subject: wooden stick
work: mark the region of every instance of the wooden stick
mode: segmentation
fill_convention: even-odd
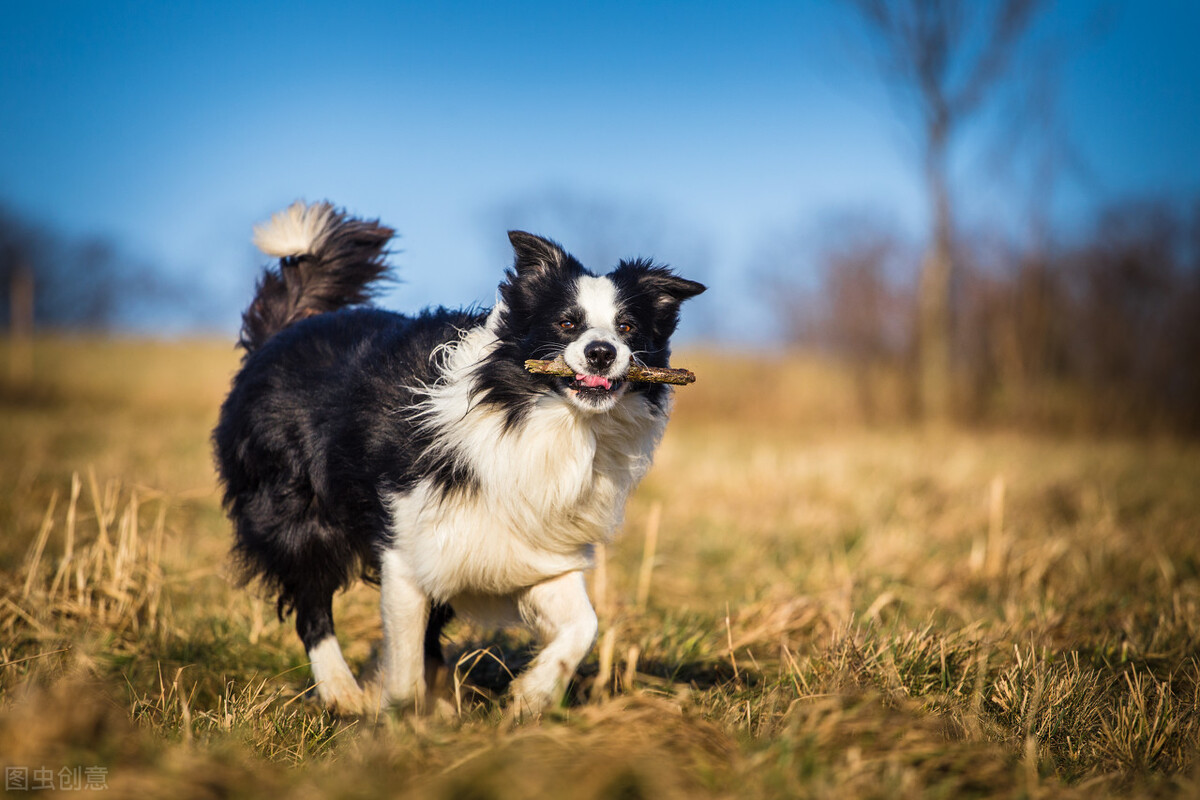
[[[684,369],[649,367],[631,364],[624,378],[630,381],[679,385],[688,385],[696,380],[695,374],[689,370]],[[531,373],[570,377],[574,377],[577,373],[560,358],[552,360],[525,360],[525,369]]]

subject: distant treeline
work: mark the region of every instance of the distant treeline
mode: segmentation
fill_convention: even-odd
[[[956,242],[953,305],[954,413],[961,421],[1028,425],[1053,429],[1200,434],[1200,202],[1185,207],[1158,201],[1120,204],[1103,212],[1084,234],[1071,241],[1019,248],[976,239]],[[845,226],[821,253],[821,282],[814,292],[784,295],[791,342],[818,348],[845,361],[853,368],[861,414],[870,420],[919,415],[915,377],[917,252],[888,231],[861,221],[857,228]]]
[[[127,270],[111,243],[100,238],[73,242],[0,206],[0,320],[7,329],[16,318],[28,316],[38,325],[56,328],[103,327],[113,323],[121,305],[121,286]],[[126,287],[130,293],[138,293],[141,287],[136,284]]]
[[[1069,239],[1047,235],[1039,246],[1018,246],[981,236],[962,237],[955,243],[952,300],[953,413],[962,422],[1010,424],[1058,430],[1200,434],[1200,201],[1187,205],[1150,201],[1125,203],[1105,210],[1083,233]],[[921,248],[870,218],[853,217],[828,226],[816,257],[820,281],[797,288],[784,273],[801,265],[771,256],[763,286],[782,312],[788,342],[833,356],[851,371],[859,417],[869,421],[905,421],[921,418],[917,379],[916,300]],[[126,325],[150,302],[195,319],[197,298],[180,291],[163,275],[122,255],[118,248],[104,240],[71,240],[0,208],[0,324],[6,330],[30,311],[38,330],[94,330]],[[31,308],[20,308],[25,297],[32,297]]]
[[[110,239],[98,236],[72,237],[0,205],[0,325],[5,330],[27,318],[40,330],[103,330],[129,326],[142,316],[150,303],[167,302],[175,303],[180,313],[187,312],[194,301],[161,271],[131,256]]]

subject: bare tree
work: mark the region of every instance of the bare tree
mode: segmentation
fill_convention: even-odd
[[[929,420],[944,420],[949,416],[951,392],[951,293],[954,264],[955,221],[949,175],[950,148],[963,128],[988,102],[1006,76],[1019,45],[1042,6],[1042,0],[997,0],[964,2],[960,0],[848,0],[866,23],[885,80],[906,109],[916,112],[915,129],[921,149],[923,175],[930,205],[931,235],[921,267],[918,290],[918,353],[919,391],[923,412]]]
[[[913,292],[916,252],[888,217],[868,209],[842,209],[825,212],[794,229],[780,231],[767,238],[754,255],[751,271],[778,320],[778,332],[788,344],[831,356],[846,368],[852,379],[860,416],[868,424],[886,419],[909,419],[915,415],[915,389],[911,380],[914,332]]]
[[[53,329],[102,330],[135,322],[143,309],[138,306],[169,301],[185,306],[183,290],[175,291],[162,272],[132,260],[112,242],[102,237],[75,238],[28,220],[0,205],[0,324],[27,338],[35,326]]]
[[[14,385],[26,384],[32,376],[33,362],[32,344],[34,327],[34,313],[35,289],[33,272],[24,261],[15,261],[10,271],[9,280],[10,331],[9,350],[9,377]]]

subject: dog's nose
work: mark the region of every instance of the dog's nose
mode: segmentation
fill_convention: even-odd
[[[595,341],[584,347],[584,355],[590,368],[598,372],[606,371],[613,363],[616,357],[616,348],[607,342]]]

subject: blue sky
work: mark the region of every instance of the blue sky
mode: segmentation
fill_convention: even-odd
[[[261,261],[249,247],[250,225],[297,198],[326,199],[397,227],[401,284],[383,303],[401,311],[432,303],[490,303],[507,257],[506,227],[524,227],[559,239],[588,262],[651,254],[712,285],[687,333],[733,337],[753,323],[762,298],[749,276],[772,268],[755,262],[775,238],[819,227],[830,212],[867,208],[918,237],[926,214],[911,138],[875,71],[852,15],[832,0],[769,3],[223,2],[43,2],[0,4],[0,204],[72,236],[106,235],[128,256],[187,279],[216,311],[203,321],[231,335]],[[1069,228],[1112,199],[1161,193],[1188,198],[1200,187],[1199,5],[1182,0],[1140,3],[1058,2],[1042,22],[1039,35],[1062,41],[1056,118],[1085,168],[1063,179],[1052,206],[1057,224]],[[958,186],[967,222],[1018,218],[1028,199],[990,158],[986,125],[978,125],[961,150]],[[572,243],[583,218],[606,216],[606,237]]]

